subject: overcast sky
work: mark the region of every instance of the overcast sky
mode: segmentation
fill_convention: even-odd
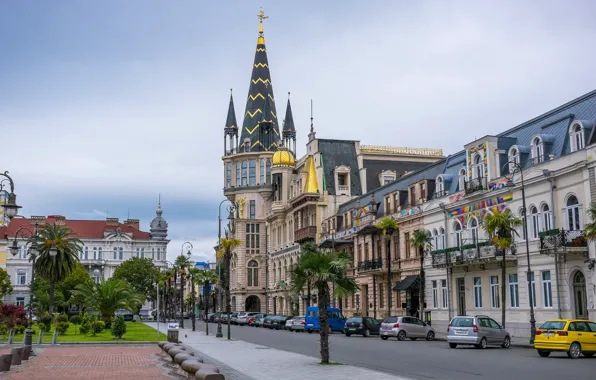
[[[313,102],[317,137],[355,139],[367,144],[439,148],[452,154],[477,137],[498,133],[596,88],[596,23],[594,17],[596,6],[592,1],[283,1],[117,0],[87,1],[59,0],[1,0],[0,5],[0,133],[3,151],[0,169],[12,172],[23,216],[61,214],[69,218],[137,217],[145,230],[154,216],[159,192],[170,231],[169,258],[176,257],[184,240],[192,241],[195,254],[213,260],[213,248],[217,239],[217,207],[223,198],[222,139],[230,88],[234,89],[238,122],[242,121],[256,42],[259,6],[271,17],[265,21],[265,37],[279,115],[283,114],[288,90],[292,92],[291,99],[301,152],[308,132],[310,98]]]

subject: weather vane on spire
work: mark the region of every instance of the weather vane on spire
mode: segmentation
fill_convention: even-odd
[[[269,16],[265,16],[264,12],[263,11],[261,7],[259,14],[257,15],[261,23],[264,21],[262,20],[269,18]]]

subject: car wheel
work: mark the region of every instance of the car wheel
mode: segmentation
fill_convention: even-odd
[[[313,333],[313,330],[308,330],[308,333],[311,334]]]
[[[551,352],[549,351],[538,350],[538,353],[540,357],[545,357],[543,358],[549,357],[549,356]]]
[[[399,332],[397,336],[397,339],[400,341],[404,341],[406,338],[406,332],[403,330],[399,331]]]
[[[573,359],[578,359],[581,354],[581,347],[579,343],[577,342],[573,342],[570,347],[568,352],[567,353],[568,357],[572,358]]]
[[[507,335],[504,339],[504,340],[501,346],[504,348],[510,348],[511,342],[509,335],[508,337]]]
[[[382,340],[388,340],[388,336],[381,336]]]
[[[352,335],[348,333],[345,334],[346,337],[350,337]]]
[[[427,334],[426,339],[428,341],[433,341],[435,338],[435,333],[433,331],[429,331]]]
[[[483,337],[480,342],[479,344],[475,345],[475,347],[481,349],[485,349],[487,346],[487,341],[485,337]]]
[[[584,356],[589,358],[594,356],[595,354],[594,352],[590,352],[588,353],[584,352],[583,354]]]
[[[455,343],[449,343],[449,347],[453,349],[455,349],[457,346],[457,344]]]
[[[365,337],[369,337],[370,335],[370,331],[369,329],[365,329],[362,335]]]

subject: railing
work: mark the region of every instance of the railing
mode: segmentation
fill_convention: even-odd
[[[548,253],[558,251],[587,252],[588,248],[588,242],[582,230],[572,230],[555,229],[547,231],[539,233],[540,245],[540,253]]]
[[[349,194],[349,186],[345,185],[337,185],[339,195],[345,195]]]
[[[358,271],[360,272],[374,270],[381,269],[383,265],[383,262],[381,258],[373,260],[360,261],[358,265]]]
[[[308,240],[315,240],[316,238],[316,226],[308,226],[295,230],[294,233],[294,240],[297,242],[302,242]]]
[[[261,190],[259,189],[272,191],[272,185],[270,184],[257,184],[259,185],[247,186],[233,186],[228,188],[224,186],[223,192],[224,190],[224,194],[229,193],[230,193],[241,190],[243,191],[248,190]]]
[[[450,193],[446,190],[441,190],[443,191],[436,191],[433,196],[433,199],[435,199],[443,197],[448,195]]]
[[[479,191],[487,190],[487,180],[486,176],[481,178],[476,178],[469,180],[465,182],[465,192],[466,194],[470,194]]]
[[[458,247],[451,247],[446,249],[433,251],[431,253],[432,267],[439,268],[449,266],[466,265],[475,262],[493,261],[497,257],[502,257],[504,254],[512,258],[516,255],[517,251],[514,241],[509,248],[502,250],[497,249],[490,240],[480,240],[475,242],[464,244]]]

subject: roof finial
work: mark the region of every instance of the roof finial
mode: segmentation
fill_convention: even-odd
[[[314,131],[313,114],[313,100],[311,99],[310,105],[311,111],[311,115],[310,119],[311,123],[310,128],[310,132],[313,133]]]
[[[259,14],[256,16],[258,17],[260,21],[259,28],[259,32],[258,43],[256,44],[264,44],[264,39],[263,24],[263,20],[268,18],[270,16],[265,16],[264,12],[263,11],[261,7]]]

